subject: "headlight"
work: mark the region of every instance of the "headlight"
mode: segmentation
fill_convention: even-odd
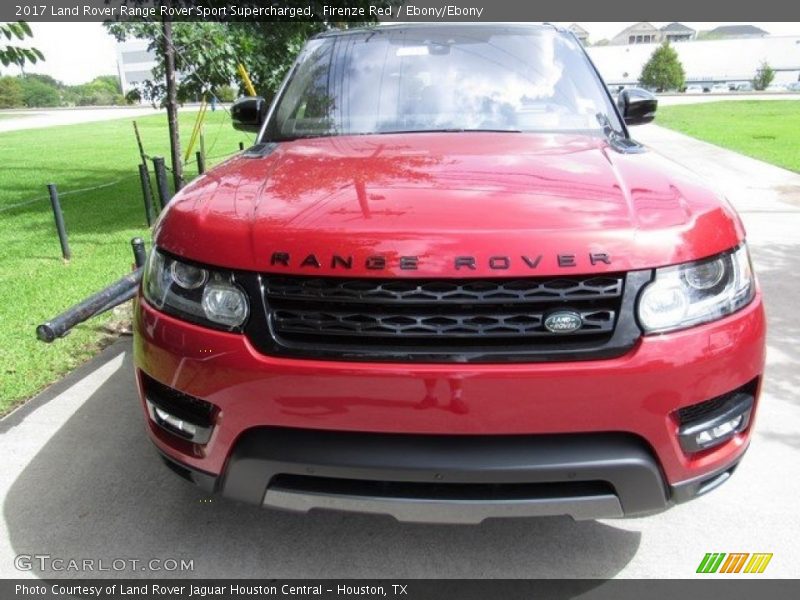
[[[755,295],[755,284],[747,247],[743,244],[735,250],[708,259],[656,270],[655,280],[646,286],[638,301],[638,318],[646,333],[658,333],[676,330],[719,319],[740,309],[749,303]]]
[[[177,260],[153,249],[146,264],[143,281],[143,293],[146,300],[155,308],[193,322],[227,330],[239,330],[249,317],[249,304],[246,294],[234,282],[234,278],[230,272],[208,269]]]

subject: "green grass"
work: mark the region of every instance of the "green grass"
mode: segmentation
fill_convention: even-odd
[[[36,341],[35,326],[129,272],[132,260],[129,239],[139,234],[149,242],[137,169],[139,157],[130,118],[110,121],[14,132],[0,133],[0,314],[0,416],[95,354],[108,337],[104,327],[112,316],[106,315],[79,325],[70,335],[49,345]],[[253,138],[232,129],[223,110],[208,114],[205,133],[208,164],[221,161],[221,156],[237,151],[239,140],[249,145]],[[169,156],[166,119],[165,115],[137,118],[147,154]],[[51,182],[58,184],[73,260],[64,265],[45,185]],[[180,113],[180,123],[183,143],[187,144],[196,113]],[[194,163],[186,167],[187,180],[197,174]],[[91,191],[76,191],[111,183],[106,187]]]
[[[800,101],[727,101],[688,105],[666,106],[659,109],[656,123],[700,139],[800,173]]]

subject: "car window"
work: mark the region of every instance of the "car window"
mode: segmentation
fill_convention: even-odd
[[[605,116],[616,129],[622,129],[602,84],[578,44],[569,36],[549,28],[497,27],[441,27],[387,28],[318,39],[306,48],[278,103],[268,126],[267,137],[275,141],[309,136],[455,130],[545,131],[601,131]]]

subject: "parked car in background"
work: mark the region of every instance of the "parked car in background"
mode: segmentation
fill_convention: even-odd
[[[784,92],[788,89],[786,85],[777,83],[772,83],[767,87],[765,91],[770,92]]]
[[[711,88],[711,93],[728,93],[730,90],[728,84],[718,83],[720,84],[714,84]]]
[[[795,92],[800,92],[800,81],[796,82],[793,82],[787,85],[785,89],[788,91]]]
[[[753,91],[753,87],[751,82],[739,82],[735,84],[734,90],[741,92],[749,92]]]
[[[705,91],[701,85],[690,85],[685,88],[685,93],[690,94],[701,94]]]

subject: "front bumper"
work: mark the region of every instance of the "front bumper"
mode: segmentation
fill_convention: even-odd
[[[149,434],[160,451],[178,472],[209,489],[240,500],[296,510],[323,507],[393,514],[398,519],[473,522],[492,516],[563,514],[586,518],[647,514],[711,489],[728,478],[746,449],[752,425],[718,447],[689,455],[680,448],[676,411],[754,382],[756,399],[764,362],[764,317],[760,295],[748,307],[726,319],[681,332],[644,338],[624,357],[596,361],[500,365],[472,364],[354,363],[274,358],[257,353],[244,336],[208,330],[159,313],[139,298],[136,310],[135,358],[141,391],[144,373],[167,386],[212,403],[218,410],[209,442],[200,446],[177,438],[147,419]]]
[[[218,492],[231,499],[302,513],[315,508],[391,515],[400,521],[462,523],[478,523],[490,517],[508,517],[564,515],[580,520],[653,514],[706,491],[730,476],[736,465],[696,482],[673,489],[665,485],[656,459],[642,441],[625,434],[601,434],[526,436],[446,436],[349,433],[277,428],[256,428],[247,431],[236,444],[222,477],[187,468],[164,455],[165,462],[176,472],[209,492]]]

